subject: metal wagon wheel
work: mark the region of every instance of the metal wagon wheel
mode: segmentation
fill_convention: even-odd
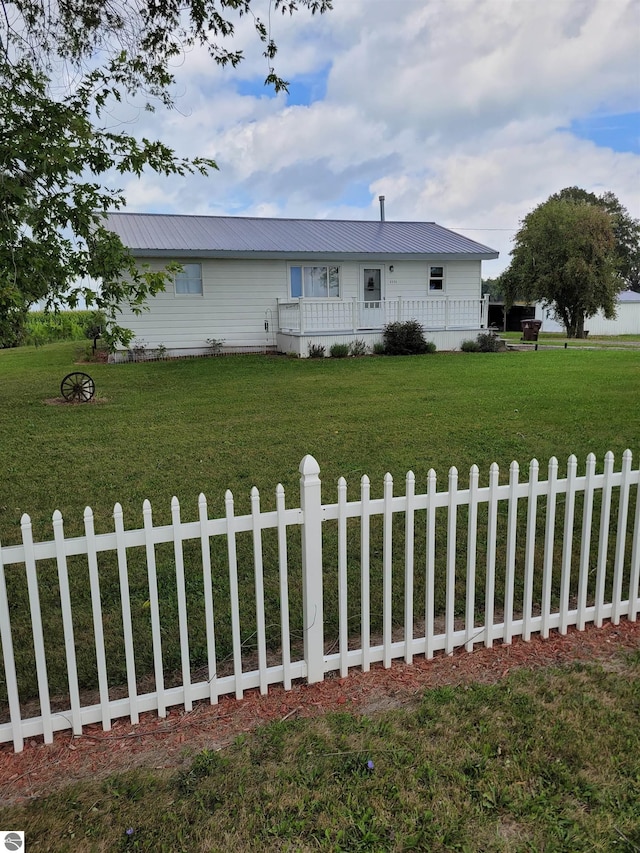
[[[65,400],[72,402],[87,402],[91,400],[95,393],[95,384],[92,378],[88,374],[80,372],[74,372],[65,376],[61,383],[61,393]]]

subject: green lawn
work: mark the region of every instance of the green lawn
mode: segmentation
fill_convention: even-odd
[[[142,769],[70,786],[42,799],[0,810],[1,826],[26,830],[27,849],[47,851],[185,851],[363,851],[500,852],[635,853],[640,849],[640,655],[620,653],[604,667],[594,662],[555,669],[514,672],[494,685],[465,685],[428,690],[412,708],[360,716],[333,713],[317,719],[277,722],[240,737],[224,750],[207,749],[191,757],[182,770],[164,771]]]
[[[472,354],[440,354],[418,357],[308,360],[255,356],[232,357],[112,366],[97,363],[86,368],[96,381],[98,403],[85,405],[47,405],[45,401],[58,395],[61,377],[73,369],[74,344],[0,351],[0,470],[1,474],[0,539],[5,545],[19,540],[19,519],[25,511],[31,516],[36,537],[49,536],[51,512],[60,509],[70,532],[80,531],[83,507],[93,506],[100,530],[112,529],[111,513],[116,500],[123,504],[127,524],[139,526],[142,500],[150,498],[157,518],[168,521],[173,494],[193,513],[202,490],[216,511],[223,512],[225,490],[230,487],[241,507],[248,510],[250,486],[257,485],[265,501],[272,501],[276,483],[283,482],[291,505],[298,501],[299,460],[309,452],[319,461],[325,500],[333,500],[337,477],[344,475],[353,490],[364,473],[370,476],[374,493],[380,494],[385,471],[400,479],[412,468],[420,485],[432,466],[444,482],[451,465],[456,465],[464,478],[475,462],[485,483],[493,460],[506,470],[513,458],[525,467],[534,456],[544,465],[555,454],[563,467],[570,452],[576,454],[581,466],[590,450],[600,458],[610,449],[618,456],[628,447],[637,452],[640,417],[640,353],[636,351],[540,351],[536,353]]]
[[[531,457],[539,458],[543,479],[548,457],[558,455],[561,473],[570,452],[577,455],[581,472],[587,452],[596,452],[600,469],[605,451],[612,450],[618,459],[627,447],[638,455],[640,352],[568,350],[489,354],[438,354],[420,357],[307,360],[251,356],[86,367],[97,383],[96,404],[51,405],[63,376],[73,368],[74,345],[58,344],[41,348],[0,351],[0,392],[5,403],[0,413],[0,469],[1,475],[0,538],[4,545],[20,541],[19,517],[26,511],[32,518],[35,539],[51,538],[51,512],[61,509],[67,536],[81,534],[83,507],[92,505],[98,532],[113,530],[113,504],[122,502],[127,528],[142,527],[142,500],[150,498],[156,524],[169,522],[171,495],[179,496],[183,521],[197,519],[197,494],[207,494],[210,517],[224,515],[224,492],[230,487],[236,499],[236,512],[248,512],[250,487],[259,486],[263,509],[273,507],[275,484],[284,483],[288,506],[299,506],[299,462],[307,452],[319,459],[325,502],[335,502],[337,477],[345,475],[355,499],[363,473],[371,477],[373,497],[381,497],[383,475],[390,470],[402,494],[406,471],[412,469],[422,492],[431,466],[438,472],[440,488],[446,488],[448,467],[457,465],[463,483],[473,462],[479,465],[481,484],[487,484],[490,463],[500,463],[503,483],[515,458],[526,472]],[[69,562],[80,688],[96,689],[96,669],[86,561],[73,557]],[[38,563],[50,684],[53,693],[66,693],[66,667],[55,563]],[[37,696],[25,572],[7,571],[21,700]],[[125,683],[120,596],[115,555],[107,554],[99,561],[110,685]],[[145,549],[128,553],[137,671],[140,675],[153,671]],[[157,546],[165,670],[168,678],[181,667],[173,547]],[[191,658],[194,671],[206,661],[199,547],[185,545]],[[219,662],[231,655],[229,584],[224,540],[211,542],[217,612],[216,644]],[[251,534],[238,536],[242,639],[249,654],[256,638]],[[273,651],[280,645],[276,537],[264,531],[267,640]],[[337,635],[336,524],[324,524],[326,640]],[[289,534],[291,627],[295,645],[302,634],[298,530]],[[349,525],[349,618],[356,631],[359,624],[358,527]],[[382,622],[381,547],[372,544],[371,629],[379,632]],[[402,518],[396,516],[394,554],[397,560],[393,622],[402,625]],[[419,619],[424,600],[424,572],[415,571],[415,616]],[[443,612],[444,584],[436,580],[436,614]],[[418,535],[415,566],[424,565],[424,536]],[[556,548],[559,567],[562,515],[558,511]],[[483,608],[482,575],[479,571],[476,606]],[[373,543],[381,534],[380,517],[372,520]],[[465,513],[459,512],[460,543],[464,542]],[[522,600],[522,574],[516,580],[516,602]],[[437,572],[444,572],[444,550],[437,555]],[[495,596],[500,601],[504,580],[498,576]],[[498,532],[504,545],[504,506]],[[438,523],[445,528],[445,511],[439,511]],[[477,565],[484,560],[480,541]],[[554,602],[560,587],[554,578]],[[505,565],[499,552],[498,571]]]
[[[414,469],[420,491],[432,466],[444,489],[449,466],[457,465],[463,479],[474,462],[485,485],[491,461],[500,463],[503,483],[513,458],[525,468],[533,456],[545,463],[555,453],[562,469],[570,452],[577,455],[581,472],[587,452],[596,452],[599,470],[605,451],[638,453],[640,352],[571,349],[499,354],[441,354],[419,357],[308,361],[255,356],[85,367],[97,382],[97,403],[72,406],[50,405],[65,374],[74,369],[74,344],[56,344],[37,349],[0,351],[0,477],[0,538],[4,544],[19,542],[20,514],[31,514],[36,538],[51,538],[51,511],[61,509],[68,534],[80,534],[83,508],[93,506],[99,531],[112,530],[112,504],[123,503],[127,527],[141,527],[141,501],[151,499],[156,523],[170,521],[170,496],[180,496],[184,519],[195,518],[198,492],[208,494],[211,515],[224,513],[224,489],[232,488],[240,512],[248,511],[250,486],[258,485],[264,505],[272,505],[275,483],[284,483],[289,505],[298,505],[298,462],[307,452],[320,462],[324,501],[334,501],[336,479],[344,474],[355,498],[362,473],[370,475],[374,496],[381,496],[383,474],[390,470],[402,490],[406,470]],[[361,718],[334,714],[320,720],[279,723],[241,739],[222,753],[204,752],[180,773],[140,771],[66,789],[45,799],[0,812],[1,825],[26,829],[31,850],[285,850],[636,851],[640,848],[638,656],[620,658],[605,671],[596,664],[555,672],[512,675],[493,687],[445,688],[427,693],[418,708]],[[22,700],[36,694],[24,584],[15,572],[7,571],[9,591],[17,603],[12,616]],[[86,571],[70,560],[81,688],[95,687]],[[52,651],[63,649],[54,566],[38,567],[53,687],[64,691],[65,665]],[[118,586],[107,584],[113,565],[101,564],[111,683],[122,684]],[[150,668],[144,567],[131,554],[132,592],[139,672]],[[167,672],[179,666],[175,612],[165,629]],[[190,637],[195,658],[203,652],[196,619]],[[167,610],[175,609],[175,586],[161,590]],[[190,606],[203,594],[197,582],[188,591]],[[166,578],[174,571],[167,554]]]

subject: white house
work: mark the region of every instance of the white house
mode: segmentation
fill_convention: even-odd
[[[632,291],[623,291],[618,294],[615,319],[606,319],[600,311],[585,321],[585,326],[590,335],[620,335],[631,334],[636,335],[640,334],[640,294]],[[542,331],[565,333],[565,327],[554,318],[553,311],[537,303],[535,307],[535,318],[542,320]]]
[[[395,320],[417,319],[438,349],[452,350],[487,327],[488,301],[481,296],[481,261],[499,257],[496,251],[431,222],[305,220],[122,213],[109,214],[106,226],[118,235],[137,260],[159,270],[172,260],[183,265],[170,287],[148,301],[148,309],[138,316],[125,309],[121,324],[132,329],[138,342],[151,349],[163,346],[170,355],[207,353],[210,341],[221,341],[226,352],[281,351],[307,356],[310,344],[325,345],[327,353],[333,343],[363,340],[370,346],[381,339],[384,325]]]

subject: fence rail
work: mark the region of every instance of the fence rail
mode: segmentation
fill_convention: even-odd
[[[322,504],[318,463],[309,455],[300,464],[300,508],[286,508],[284,488],[276,487],[275,510],[261,511],[258,489],[251,490],[251,513],[236,516],[232,492],[225,493],[225,517],[209,519],[206,498],[200,495],[197,521],[182,522],[178,499],[171,502],[171,524],[154,526],[151,505],[144,501],[142,529],[125,530],[122,507],[115,504],[113,533],[95,533],[92,509],[84,510],[84,535],[66,539],[61,513],[53,513],[53,540],[35,543],[29,516],[21,517],[22,544],[0,547],[0,626],[9,721],[0,724],[0,742],[11,741],[18,752],[27,738],[41,735],[48,744],[57,730],[70,729],[79,736],[84,726],[100,722],[107,731],[114,719],[127,715],[135,725],[141,713],[154,710],[163,718],[174,704],[190,710],[196,701],[216,702],[220,696],[258,688],[263,695],[273,683],[289,689],[293,680],[321,681],[327,672],[338,671],[343,678],[354,665],[366,670],[377,661],[389,668],[393,659],[452,652],[463,645],[470,653],[476,644],[510,643],[514,637],[585,627],[588,622],[636,620],[640,605],[640,473],[627,450],[616,473],[613,454],[606,454],[602,472],[597,473],[595,456],[588,455],[584,475],[578,475],[576,457],[569,457],[566,477],[559,479],[557,459],[550,459],[547,480],[540,480],[537,460],[530,462],[527,481],[521,481],[518,463],[510,464],[508,483],[501,483],[498,465],[491,465],[488,485],[480,486],[478,467],[471,468],[468,484],[461,488],[456,468],[450,468],[446,490],[437,491],[435,471],[429,471],[426,492],[417,495],[414,474],[407,473],[403,495],[395,495],[393,478],[385,475],[382,498],[372,498],[369,478],[362,477],[358,500],[347,500],[347,481],[339,478],[337,503]],[[79,557],[86,561],[91,605],[92,640],[99,702],[85,705],[79,688],[77,620],[71,593],[69,560]],[[126,674],[125,698],[111,698],[103,613],[104,574],[99,565],[102,554],[115,554]],[[17,572],[26,584],[40,714],[28,717],[21,702],[21,667],[17,667],[11,617],[19,605],[8,596]],[[144,550],[154,691],[139,694],[137,666],[128,559],[133,549]],[[167,686],[163,648],[163,602],[157,563],[158,548],[171,545],[180,651],[179,686]],[[238,539],[243,534],[250,536],[256,657],[251,669],[243,662],[243,640]],[[38,563],[55,561],[64,650],[46,648]],[[206,654],[206,679],[193,680],[187,583],[196,571],[201,582]],[[276,664],[266,633],[264,533],[274,530],[277,555],[266,579],[277,586],[279,642]],[[292,575],[302,577],[301,615],[303,646],[300,658],[293,661],[289,582]],[[52,710],[49,673],[52,655],[63,655],[68,687],[65,711]],[[327,649],[325,633],[332,616],[323,609],[327,573],[334,573],[337,584],[337,652]],[[220,561],[212,564],[211,545],[219,537],[227,544],[224,568],[230,612],[225,614],[213,591]],[[220,676],[215,629],[224,615],[231,626],[232,673]],[[371,608],[373,576],[382,585],[381,631],[374,631]],[[349,608],[358,592],[358,642],[349,627]],[[287,546],[292,530],[299,532],[299,555],[292,566]],[[185,558],[185,542],[198,546],[198,565]],[[335,529],[335,548],[322,533],[332,524]],[[392,613],[401,602],[401,621]],[[352,590],[355,565],[358,590]]]

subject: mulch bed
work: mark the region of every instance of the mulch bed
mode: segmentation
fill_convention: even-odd
[[[56,733],[53,744],[43,745],[41,738],[28,740],[22,753],[15,754],[11,743],[0,746],[0,807],[45,795],[76,781],[95,780],[140,766],[156,769],[181,768],[199,750],[224,748],[239,734],[275,720],[318,716],[330,711],[340,710],[362,715],[414,704],[425,689],[467,683],[495,683],[515,669],[555,666],[578,660],[606,662],[618,655],[621,649],[640,650],[640,623],[623,620],[618,626],[606,622],[600,629],[590,625],[583,633],[571,628],[565,637],[553,632],[546,641],[535,635],[529,643],[517,637],[511,646],[496,644],[492,649],[478,648],[471,654],[460,648],[451,656],[437,655],[431,662],[417,656],[410,666],[398,660],[387,670],[377,663],[367,674],[354,668],[347,678],[331,677],[318,684],[296,683],[288,693],[280,686],[271,687],[268,696],[260,696],[257,690],[248,691],[242,701],[225,695],[216,706],[201,702],[189,713],[174,708],[164,720],[152,713],[142,714],[140,724],[133,727],[126,718],[114,721],[110,732],[104,732],[99,724],[85,727],[83,736],[74,737],[68,732]]]

